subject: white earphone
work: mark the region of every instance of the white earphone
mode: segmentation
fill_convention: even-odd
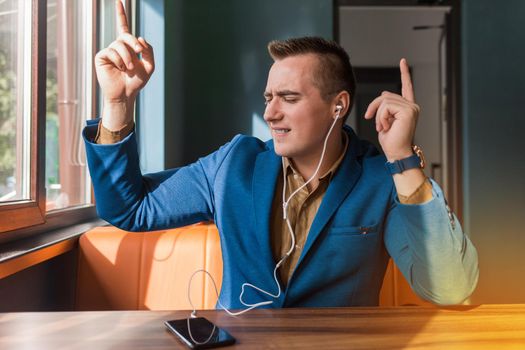
[[[334,117],[334,119],[338,119],[341,118],[340,113],[343,108],[343,106],[338,104],[337,106],[336,104],[336,113]]]

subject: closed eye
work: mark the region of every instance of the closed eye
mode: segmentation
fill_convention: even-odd
[[[276,94],[285,102],[290,103],[294,103],[300,100],[301,94],[298,92],[286,90],[285,91],[281,91]]]
[[[288,103],[296,103],[298,100],[298,98],[294,97],[289,97],[285,96],[287,97],[283,97],[283,100]]]
[[[302,96],[301,93],[293,91],[287,90],[283,90],[285,91],[280,91],[275,94],[275,96],[279,97],[284,102],[293,104],[299,101],[301,96]],[[264,96],[265,100],[264,104],[267,105],[271,102],[274,96],[273,94],[269,93],[265,93]]]

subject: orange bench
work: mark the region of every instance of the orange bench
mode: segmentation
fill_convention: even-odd
[[[187,296],[188,282],[193,272],[199,269],[206,269],[214,278],[220,291],[222,276],[222,260],[219,237],[216,226],[212,224],[197,224],[176,229],[143,233],[128,232],[112,227],[101,227],[88,231],[79,238],[79,260],[77,280],[76,306],[78,310],[158,310],[191,309]],[[210,278],[202,272],[193,278],[191,294],[194,305],[199,309],[211,309],[215,307],[217,297]]]
[[[160,310],[191,309],[187,296],[188,282],[192,274],[199,269],[206,269],[214,278],[220,291],[222,276],[222,259],[219,236],[216,226],[212,223],[202,223],[175,229],[143,233],[131,233],[110,226],[96,228],[83,234],[79,241],[79,260],[77,281],[76,308],[80,310]],[[390,263],[381,291],[380,304],[385,306],[424,303],[413,294],[399,271]],[[217,298],[210,278],[202,272],[194,277],[191,290],[192,300],[197,309],[214,309]]]

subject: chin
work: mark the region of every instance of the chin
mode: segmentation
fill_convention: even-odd
[[[293,152],[291,152],[284,147],[279,147],[279,146],[274,144],[274,151],[278,156],[285,157],[292,157]]]
[[[301,155],[305,151],[300,147],[304,145],[293,144],[290,142],[275,142],[275,139],[274,142],[274,151],[277,155],[282,157],[293,158]]]
[[[294,152],[293,150],[289,150],[283,149],[275,148],[275,153],[279,156],[288,158],[292,159],[298,156],[298,152]]]
[[[284,152],[276,148],[275,147],[274,151],[276,154],[277,155],[283,157],[287,157],[289,156],[285,153],[287,152]]]

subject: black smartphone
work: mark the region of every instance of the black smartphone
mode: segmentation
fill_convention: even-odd
[[[211,322],[204,318],[199,317],[197,318],[192,318],[166,321],[165,324],[168,329],[174,333],[188,346],[193,349],[203,349],[219,347],[235,344],[235,338],[226,331],[218,327]]]

